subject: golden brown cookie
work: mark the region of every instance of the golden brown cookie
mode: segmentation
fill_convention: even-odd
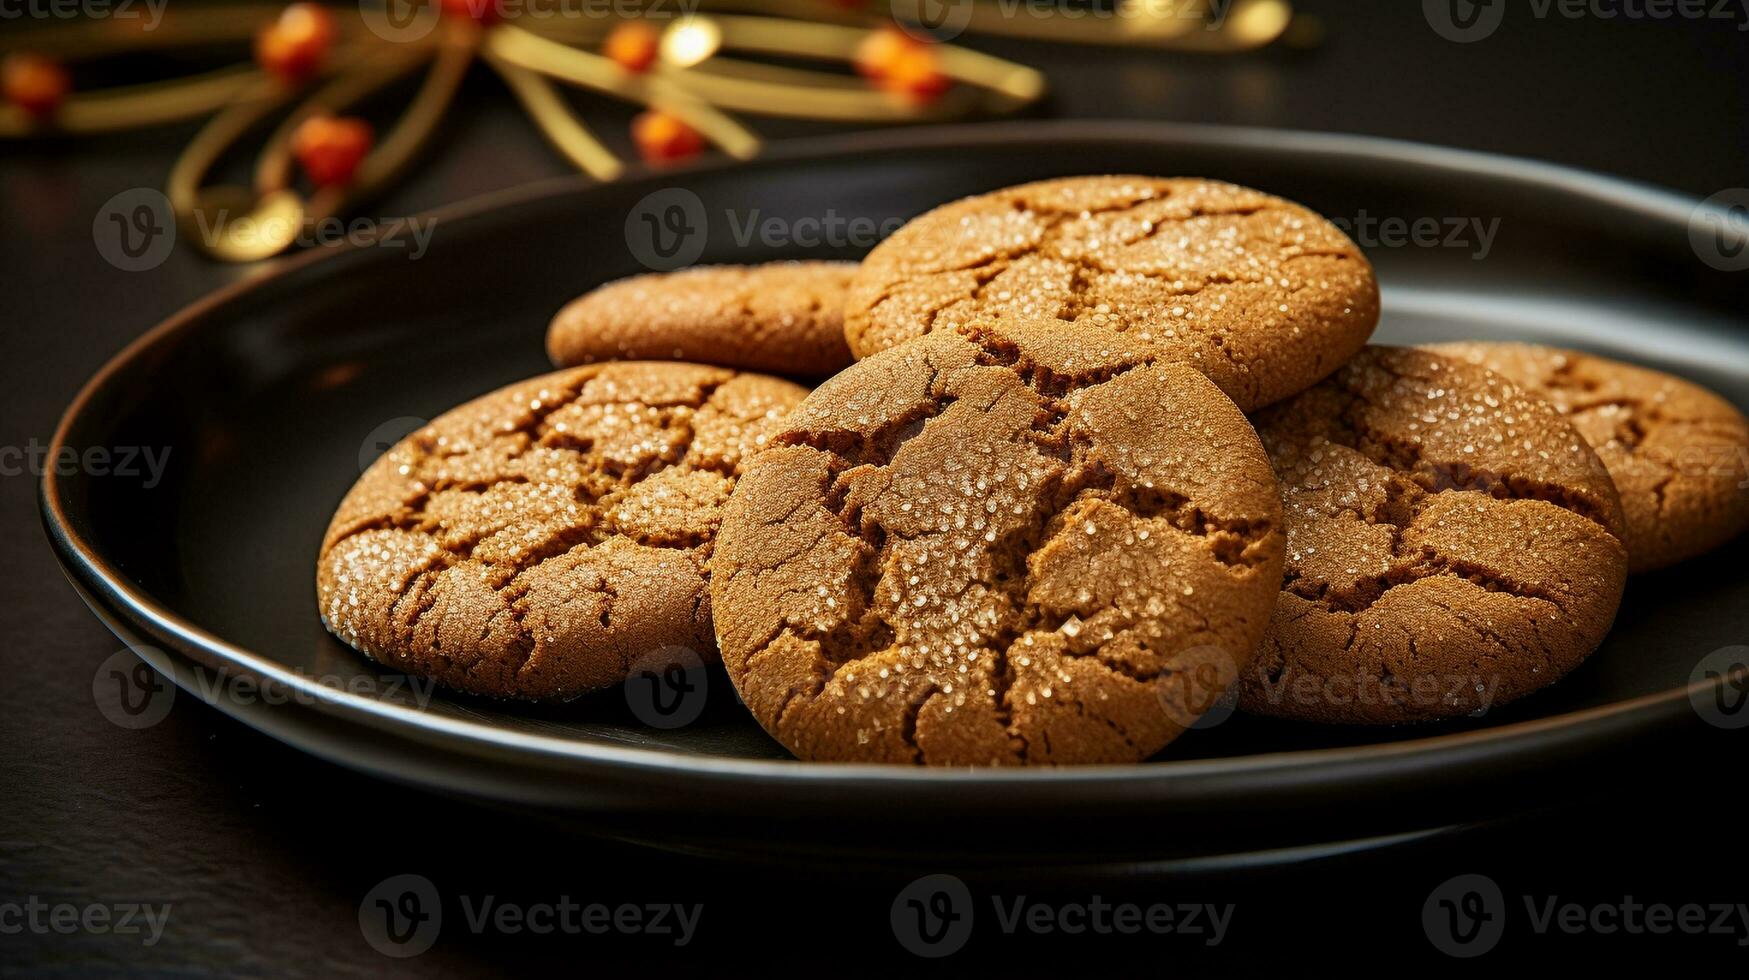
[[[553,319],[547,337],[548,356],[559,366],[632,359],[689,360],[796,376],[823,376],[837,372],[852,361],[843,336],[844,294],[856,264],[844,262],[776,262],[757,266],[713,266],[631,277],[604,285],[567,304]]]
[[[1619,497],[1601,462],[1558,411],[1505,378],[1449,357],[1415,349],[1369,347],[1325,382],[1254,419],[1282,486],[1288,551],[1282,591],[1266,638],[1241,684],[1240,707],[1256,713],[1332,723],[1393,723],[1447,718],[1485,710],[1554,683],[1591,653],[1609,630],[1626,580],[1626,554],[1616,534],[1622,523]]]
[[[628,362],[564,370],[512,385],[450,411],[399,443],[369,468],[340,504],[323,541],[317,572],[318,605],[327,628],[348,644],[389,666],[474,693],[503,697],[561,699],[618,684],[635,659],[667,647],[686,646],[708,661],[715,658],[708,594],[708,563],[722,508],[743,464],[807,391],[782,380],[691,363]]]
[[[1143,760],[1171,741],[1229,686],[1263,634],[1279,583],[1282,546],[1280,503],[1267,458],[1242,413],[1201,374],[1182,365],[1152,362],[1149,350],[1120,334],[1012,320],[948,329],[861,361],[814,392],[748,469],[726,511],[714,561],[713,604],[724,663],[745,702],[766,730],[802,759],[957,765],[1098,763]]]
[[[1330,373],[1364,345],[1378,319],[1378,291],[1370,264],[1338,228],[1299,205],[1247,188],[1208,180],[1105,176],[1058,179],[1022,185],[944,205],[907,223],[866,257],[851,286],[844,320],[850,348],[859,358],[937,329],[951,328],[982,315],[1018,315],[1118,330],[1148,347],[1157,359],[1194,365],[1248,412],[1305,389]]]
[[[1489,368],[1521,384],[1559,409],[1598,453],[1620,492],[1625,518],[1624,538],[1631,573],[1658,569],[1700,554],[1739,535],[1749,524],[1749,423],[1733,405],[1699,385],[1668,374],[1580,352],[1520,343],[1469,342],[1432,345],[1428,348]]]

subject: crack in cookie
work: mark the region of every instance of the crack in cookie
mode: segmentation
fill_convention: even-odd
[[[1597,453],[1620,492],[1624,514],[1623,539],[1628,551],[1630,572],[1652,571],[1703,553],[1749,529],[1749,421],[1729,402],[1696,384],[1668,374],[1580,352],[1520,343],[1464,342],[1428,348],[1498,372],[1549,402],[1564,414]]]
[[[803,758],[947,764],[1011,764],[1133,760],[1154,753],[1195,718],[1198,652],[1219,647],[1235,665],[1249,657],[1277,589],[1282,544],[1279,503],[1261,446],[1236,408],[1193,369],[1156,362],[1154,353],[1115,332],[1066,334],[1047,324],[1006,321],[970,324],[867,359],[825,385],[798,408],[738,485],[718,539],[712,597],[725,664],[744,699],[767,730]]]
[[[1357,248],[1335,226],[1296,204],[1241,187],[1212,181],[1123,176],[1074,178],[1027,184],[945,205],[906,224],[867,256],[850,287],[844,327],[852,352],[861,357],[935,330],[951,330],[988,316],[1015,316],[1122,332],[1157,351],[1158,358],[1193,365],[1246,409],[1261,407],[1312,385],[1363,345],[1378,317],[1378,295],[1371,269]]]
[[[371,466],[341,503],[324,538],[318,563],[317,596],[326,626],[346,643],[391,667],[427,675],[461,690],[501,697],[561,699],[618,683],[634,659],[655,649],[685,645],[709,660],[715,653],[708,597],[708,568],[720,515],[744,461],[758,451],[806,390],[778,379],[692,364],[631,362],[564,370],[500,390],[455,409],[405,439]]]
[[[1424,351],[1371,347],[1317,387],[1257,415],[1255,422],[1281,482],[1287,533],[1287,559],[1280,601],[1256,662],[1241,685],[1241,705],[1253,712],[1336,723],[1387,723],[1457,716],[1521,696],[1557,680],[1587,656],[1606,635],[1625,582],[1626,557],[1617,535],[1624,524],[1616,492],[1603,465],[1555,409],[1488,371]],[[1356,684],[1371,693],[1364,701],[1351,694]]]

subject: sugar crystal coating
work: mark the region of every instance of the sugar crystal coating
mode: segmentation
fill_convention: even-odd
[[[1287,532],[1287,558],[1282,590],[1268,634],[1241,684],[1241,707],[1250,712],[1336,723],[1394,723],[1461,716],[1515,699],[1561,678],[1592,652],[1608,632],[1624,587],[1627,556],[1617,536],[1623,523],[1619,498],[1600,460],[1554,408],[1493,372],[1426,351],[1370,346],[1324,383],[1255,417],[1281,484]]]
[[[1068,178],[1022,185],[944,205],[907,223],[867,256],[850,288],[844,324],[852,352],[862,357],[934,330],[953,328],[981,316],[1018,316],[1078,327],[1121,331],[1156,357],[1197,367],[1247,411],[1302,391],[1332,371],[1363,345],[1378,320],[1378,292],[1371,268],[1356,246],[1334,225],[1299,205],[1243,187],[1209,180],[1109,176]]]
[[[765,728],[801,758],[952,765],[1132,762],[1156,753],[1219,697],[1251,654],[1273,606],[1281,561],[1280,504],[1264,452],[1237,408],[1198,372],[1155,361],[1147,350],[1120,334],[1093,330],[1070,335],[1052,326],[1009,319],[943,331],[866,359],[827,382],[796,410],[736,487],[719,538],[712,594],[725,665],[747,705]]]
[[[1733,405],[1699,385],[1665,373],[1577,351],[1521,343],[1467,342],[1437,345],[1428,348],[1496,371],[1519,383],[1560,410],[1601,457],[1622,497],[1630,572],[1650,571],[1699,555],[1749,529],[1749,422]]]
[[[843,336],[842,315],[846,288],[856,265],[842,262],[776,262],[755,266],[703,266],[675,272],[639,275],[603,285],[566,305],[552,320],[546,342],[552,362],[560,366],[643,358],[685,360],[798,376],[826,376],[852,362]]]
[[[715,532],[737,475],[806,391],[788,381],[694,364],[628,362],[559,371],[499,390],[452,410],[403,440],[372,465],[342,501],[323,540],[317,573],[318,604],[327,627],[349,645],[388,665],[470,692],[506,697],[560,699],[619,683],[636,658],[668,647],[687,646],[709,661],[715,654],[708,597],[708,572]]]

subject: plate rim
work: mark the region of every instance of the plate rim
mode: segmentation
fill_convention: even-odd
[[[1378,743],[1221,757],[1058,768],[912,767],[702,755],[510,731],[494,725],[438,715],[326,687],[210,632],[154,601],[104,558],[100,546],[79,533],[63,481],[51,466],[38,479],[39,513],[57,560],[82,597],[96,600],[129,625],[211,668],[232,670],[309,696],[286,700],[287,708],[310,708],[353,723],[480,756],[534,757],[547,766],[596,768],[849,787],[889,786],[893,783],[1006,788],[1154,784],[1169,786],[1238,779],[1237,793],[1282,773],[1339,779],[1347,772],[1391,762],[1388,778],[1435,770],[1481,755],[1497,759],[1547,747],[1550,732],[1585,742],[1618,728],[1665,724],[1693,714],[1690,700],[1722,682],[1702,681],[1584,709],[1486,728]],[[620,187],[871,152],[1083,140],[1270,150],[1290,157],[1345,158],[1530,185],[1686,227],[1706,209],[1724,210],[1695,196],[1630,179],[1538,160],[1383,137],[1270,128],[1128,120],[1054,120],[922,126],[777,141],[752,161],[712,160],[665,168],[633,166],[611,186]],[[80,388],[56,424],[47,452],[57,455],[98,395],[148,353],[248,295],[319,264],[340,261],[369,247],[369,242],[347,242],[273,260],[252,274],[206,294],[153,326],[108,359]],[[584,176],[562,176],[489,192],[418,214],[416,219],[446,223],[484,217],[507,208],[605,186]],[[223,700],[215,706],[247,724],[249,712]]]

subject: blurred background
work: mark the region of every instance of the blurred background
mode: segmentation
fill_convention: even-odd
[[[1704,198],[1749,183],[1749,5],[1513,4],[1456,0],[1186,5],[1157,0],[1147,16],[1100,7],[895,0],[752,0],[701,10],[719,26],[682,33],[671,15],[647,33],[618,32],[632,6],[582,2],[486,60],[446,62],[440,26],[416,66],[375,77],[392,48],[357,32],[379,9],[333,6],[337,41],[276,7],[169,0],[0,0],[8,106],[0,112],[0,315],[6,333],[0,446],[44,444],[77,387],[126,342],[188,303],[268,267],[255,256],[181,243],[134,272],[116,261],[103,218],[122,193],[156,191],[178,211],[223,203],[389,220],[497,190],[645,161],[682,168],[796,139],[872,128],[988,119],[1111,118],[1222,124],[1392,137],[1570,164]],[[897,956],[884,916],[907,873],[767,866],[646,850],[591,838],[560,821],[505,812],[380,783],[305,756],[190,700],[150,729],[123,731],[91,707],[91,669],[120,646],[66,585],[40,535],[31,474],[0,474],[0,538],[9,566],[0,595],[0,903],[29,897],[174,902],[176,927],[150,948],[120,937],[0,931],[0,973],[83,975],[137,968],[191,974],[469,974],[511,967],[580,970],[609,965],[754,963],[872,973]],[[1119,939],[1096,948],[1035,938],[998,952],[1039,965],[1134,957],[1146,965],[1251,965],[1340,943],[1347,957],[1409,945],[1420,955],[1420,897],[1457,870],[1504,869],[1529,890],[1741,901],[1742,856],[1723,853],[1718,770],[1698,761],[1658,788],[1601,786],[1581,809],[1529,815],[1411,851],[1159,881],[1035,882],[1016,867],[1011,887],[1275,903],[1219,954]],[[707,903],[709,924],[687,947],[658,950],[629,937],[450,937],[412,962],[384,959],[359,936],[358,901],[377,881],[414,868],[460,890],[537,900],[556,891]],[[217,139],[211,120],[241,99],[287,111],[338,77],[375,92],[319,126]],[[121,110],[79,101],[116,86],[159,85]],[[412,146],[380,174],[358,166],[397,133]],[[336,169],[370,184],[356,196],[322,180]],[[280,195],[223,197],[252,179]],[[151,44],[159,22],[193,41]],[[661,70],[697,68],[707,76],[662,83]],[[887,27],[895,11],[935,26]],[[253,170],[264,146],[271,174]]]

